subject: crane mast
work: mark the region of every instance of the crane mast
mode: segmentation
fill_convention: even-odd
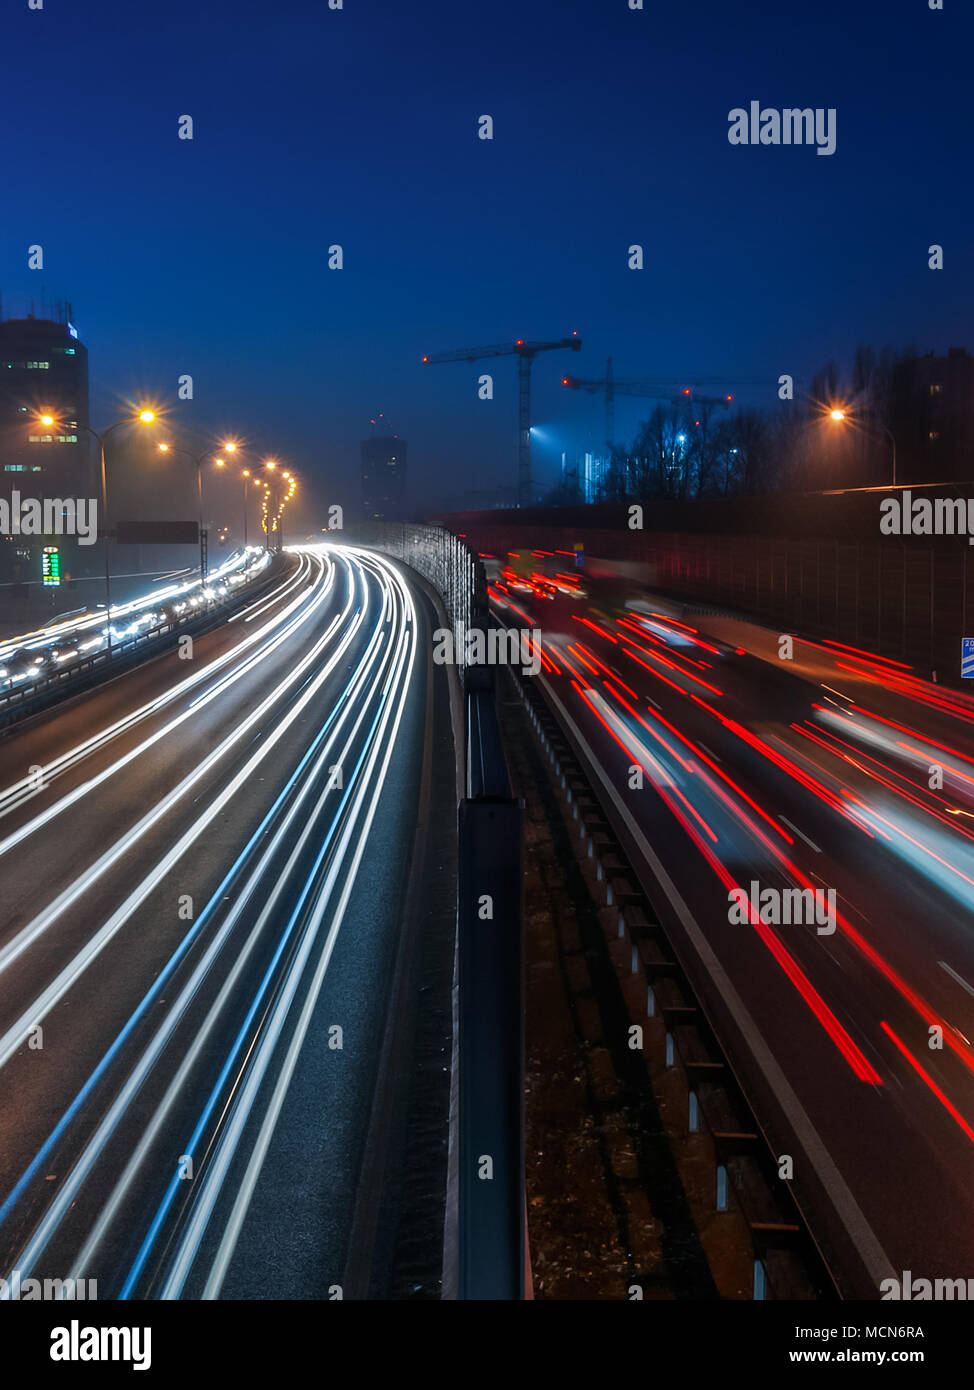
[[[519,507],[528,506],[532,500],[531,450],[531,377],[534,358],[540,352],[558,350],[580,351],[583,342],[576,332],[560,340],[542,341],[515,340],[512,344],[501,344],[484,347],[459,349],[423,356],[423,364],[436,364],[461,361],[471,362],[501,356],[518,356],[518,440],[517,495]]]

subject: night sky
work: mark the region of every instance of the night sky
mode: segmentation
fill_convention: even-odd
[[[4,137],[0,288],[11,313],[31,295],[70,300],[91,357],[93,423],[117,418],[120,400],[141,390],[174,399],[177,375],[193,373],[197,400],[174,406],[174,418],[195,429],[232,430],[292,464],[324,503],[357,497],[358,444],[378,409],[410,443],[412,501],[515,480],[516,362],[422,367],[422,353],[515,339],[583,335],[583,353],[541,355],[535,367],[536,472],[554,482],[560,452],[601,446],[601,400],[563,391],[561,374],[599,377],[611,352],[617,377],[711,377],[766,383],[734,389],[739,399],[773,406],[779,372],[806,379],[831,356],[848,365],[857,344],[972,349],[970,57],[974,25],[960,0],[931,13],[926,0],[799,4],[658,3],[632,13],[626,0],[350,0],[336,13],[322,0],[210,0],[200,5],[158,0],[47,0],[39,13],[10,0],[0,21],[0,108]],[[730,146],[727,112],[755,98],[764,105],[837,108],[837,153],[823,158],[812,148]],[[628,439],[652,405],[619,402],[616,437]],[[479,372],[494,371],[495,401],[476,400]],[[488,112],[496,123],[493,143],[477,139],[477,118]],[[44,272],[27,271],[28,244],[44,246]],[[327,270],[328,244],[344,246],[345,269]],[[629,244],[644,245],[646,269],[627,269]],[[927,269],[927,247],[945,246],[945,270]],[[195,140],[176,139],[180,115],[194,116]]]

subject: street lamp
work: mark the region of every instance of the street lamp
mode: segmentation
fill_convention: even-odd
[[[876,421],[877,426],[884,431],[890,441],[892,449],[892,487],[896,486],[897,469],[896,440],[890,428],[881,422]],[[834,421],[840,423],[844,422],[849,418],[846,411],[839,407],[829,410],[829,417]],[[868,436],[870,432],[864,428],[863,432]]]
[[[243,543],[246,550],[248,542],[248,491],[251,474],[250,469],[242,469],[241,474],[243,482]],[[237,449],[235,444],[226,444],[225,448],[227,452],[233,452]],[[217,467],[225,467],[225,460],[218,457],[215,461]]]
[[[243,504],[244,510],[243,517],[244,523],[243,530],[244,546],[248,545],[248,528],[249,490],[252,480],[259,486],[263,486],[263,480],[256,476],[250,468],[241,469],[241,476],[243,483]],[[248,454],[250,449],[243,448],[234,440],[225,440],[222,446],[222,452],[231,455],[239,453]],[[216,467],[226,467],[226,461],[222,458],[215,458]],[[269,461],[265,466],[276,468],[276,462]]]
[[[204,460],[214,452],[209,448],[199,454],[195,454],[188,450],[173,447],[167,443],[159,443],[160,452],[178,454],[189,459],[196,466],[198,486],[200,562],[201,587],[205,586],[207,575],[204,528],[203,523],[203,494],[202,471]],[[218,457],[214,460],[218,466],[223,466],[223,460]]]
[[[249,489],[249,481],[251,474],[250,469],[243,469],[242,472],[244,499],[243,512],[243,540],[245,549],[247,548],[248,538],[248,511]]]
[[[270,514],[271,500],[271,483],[265,480],[260,480],[265,489],[265,497],[262,506],[262,520],[265,533],[265,547],[270,550],[270,534],[272,530],[276,531],[278,548],[283,548],[283,515],[286,504],[293,496],[298,482],[290,470],[282,469],[278,472],[279,466],[276,460],[270,459],[264,462],[264,468],[280,479],[275,491],[276,513],[272,519]]]
[[[135,417],[129,416],[117,421],[100,432],[85,424],[73,424],[70,428],[81,428],[97,440],[99,449],[104,544],[107,640],[107,651],[111,655],[111,605],[109,527],[106,451],[105,442],[110,434],[124,425],[132,423],[136,419],[144,425],[151,425],[157,420],[156,412],[149,408],[142,408]],[[56,426],[56,418],[52,412],[42,410],[37,417],[40,424],[48,427]]]

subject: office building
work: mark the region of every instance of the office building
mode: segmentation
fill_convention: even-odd
[[[406,498],[406,473],[407,445],[405,440],[394,435],[369,437],[361,442],[361,476],[363,513],[367,520],[401,520],[405,518]]]
[[[0,319],[0,489],[8,499],[15,490],[25,497],[41,499],[98,497],[87,425],[89,420],[88,355],[73,323],[70,305],[56,304],[45,318],[30,313],[23,317]],[[0,580],[9,584],[39,584],[43,578],[43,548],[53,540],[63,547],[64,573],[71,573],[77,547],[72,539],[47,536],[4,536],[0,538]],[[56,426],[44,428],[37,419],[45,410],[55,417]]]

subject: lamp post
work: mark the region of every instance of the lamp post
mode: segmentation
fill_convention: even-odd
[[[290,471],[285,470],[282,475],[282,479],[287,481],[288,485],[287,492],[280,498],[278,513],[279,546],[282,551],[284,546],[283,535],[283,518],[286,505],[293,495],[296,488],[296,480]]]
[[[876,422],[889,438],[892,448],[892,486],[896,487],[897,469],[896,442],[891,429],[881,422]],[[830,410],[829,415],[832,420],[840,423],[846,421],[847,415],[845,410],[837,407]],[[869,431],[863,431],[868,435]]]
[[[264,522],[265,534],[267,538],[267,548],[270,549],[270,531],[277,531],[277,549],[283,549],[283,517],[286,505],[294,495],[297,485],[297,479],[290,470],[282,470],[277,474],[278,465],[275,460],[267,460],[264,467],[276,477],[280,476],[280,482],[274,491],[275,495],[276,514],[271,520],[271,484],[265,481]]]
[[[264,490],[261,524],[265,534],[265,549],[270,550],[270,531],[279,529],[279,516],[271,523],[270,512],[271,481],[278,476],[289,479],[293,476],[285,469],[278,474],[279,464],[273,457],[261,462],[258,456],[256,468],[242,468],[240,476],[243,482],[243,535],[245,548],[249,538],[249,496],[251,485]],[[243,448],[235,441],[226,441],[222,447],[224,453],[231,454],[241,454],[248,457],[252,451],[248,448]],[[217,457],[215,461],[218,467],[225,466],[226,460]],[[267,470],[267,474],[262,476],[260,469]],[[289,490],[293,493],[294,483]]]
[[[246,551],[248,541],[248,511],[250,470],[245,468],[241,474],[243,482],[243,542]],[[227,441],[224,445],[224,451],[231,454],[237,451],[237,444],[233,441]],[[222,461],[218,460],[218,465],[222,467]]]
[[[195,467],[197,472],[199,521],[200,568],[201,586],[206,586],[207,570],[203,521],[203,487],[202,476],[203,464],[207,457],[215,454],[215,450],[209,448],[198,454],[179,448],[175,448],[167,443],[160,443],[159,448],[161,452],[178,454],[189,459]],[[224,461],[220,457],[215,457],[216,466],[223,466]],[[227,450],[233,452],[237,446],[226,445]]]
[[[277,528],[277,518],[275,518],[272,526],[270,511],[271,482],[265,482],[264,520],[265,538],[265,546],[268,552],[271,550],[270,536],[271,530]],[[270,459],[265,461],[264,468],[272,474],[277,470],[276,460]]]
[[[99,449],[101,493],[104,544],[107,651],[111,655],[111,600],[107,469],[105,440],[117,429],[136,420],[147,425],[154,423],[157,417],[153,409],[143,408],[137,415],[117,421],[100,432],[87,425],[79,425],[71,427],[83,429],[97,441]],[[40,424],[49,427],[59,428],[56,418],[51,412],[42,411],[37,418]]]

